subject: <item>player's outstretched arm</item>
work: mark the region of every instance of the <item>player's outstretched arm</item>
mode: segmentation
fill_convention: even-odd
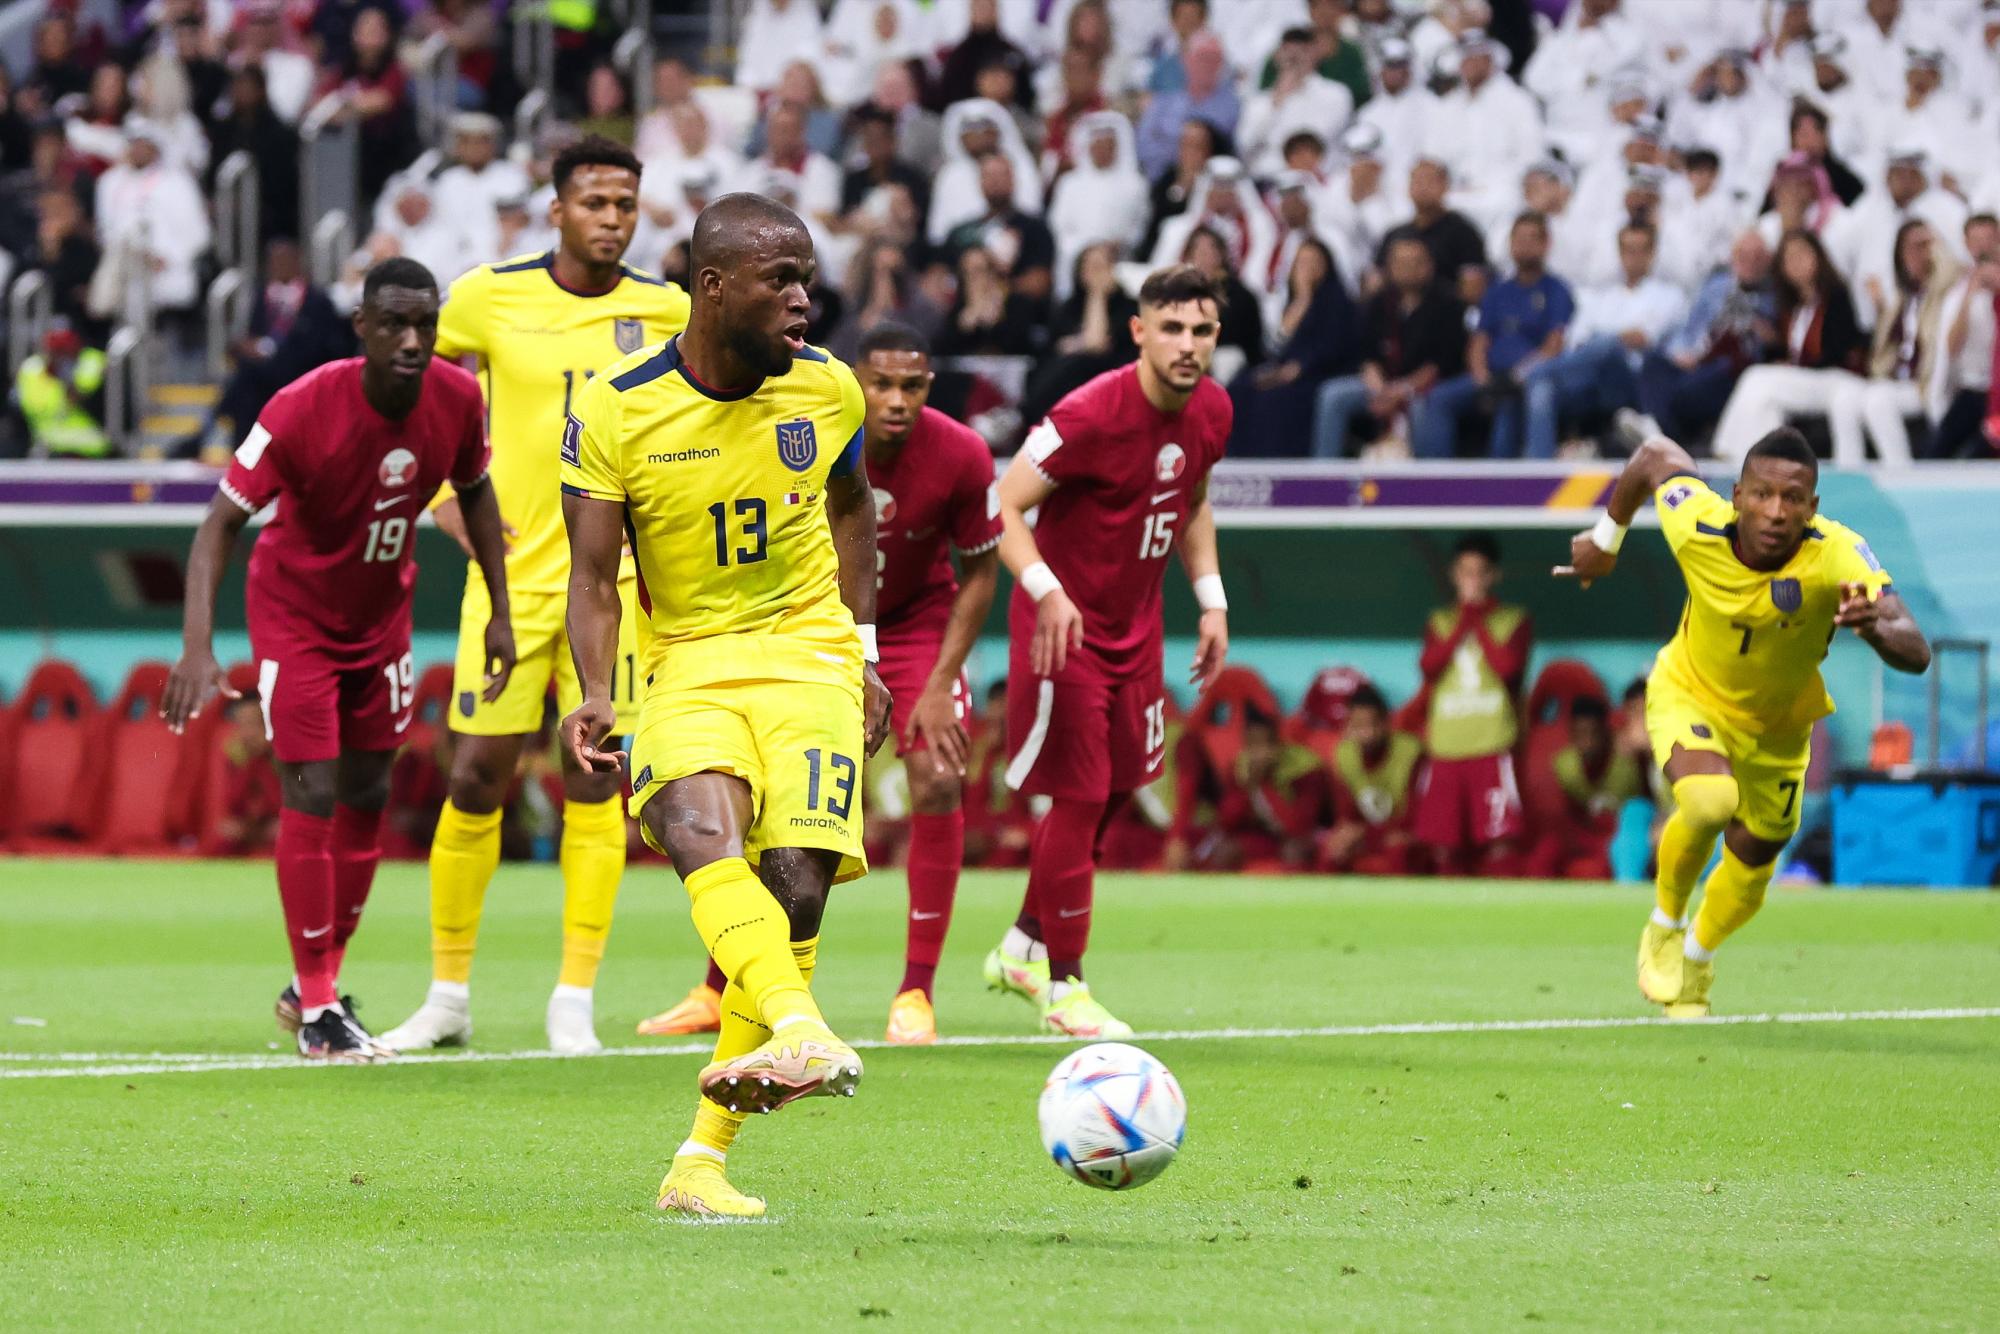
[[[864,717],[866,750],[872,756],[888,735],[891,706],[890,695],[875,666],[874,632],[876,612],[877,536],[875,504],[866,473],[865,459],[857,446],[852,470],[830,475],[827,481],[827,514],[838,560],[841,597],[861,631],[864,643]]]
[[[516,660],[505,565],[507,542],[494,488],[489,475],[470,487],[457,488],[455,497],[465,533],[465,544],[479,567],[490,596],[490,612],[485,634],[485,685],[482,697],[489,703],[498,699],[504,690]]]
[[[1216,522],[1204,480],[1193,505],[1179,543],[1181,558],[1201,610],[1197,646],[1190,673],[1190,682],[1204,688],[1222,670],[1228,649],[1227,601],[1220,573]]]
[[[579,495],[566,490],[562,501],[571,557],[566,626],[583,702],[561,722],[561,740],[566,751],[584,772],[616,773],[625,759],[625,752],[598,749],[615,725],[617,715],[611,700],[611,676],[616,659],[621,611],[618,588],[620,553],[624,537],[624,505]]]
[[[1030,668],[1040,677],[1063,671],[1069,654],[1082,648],[1084,637],[1083,617],[1043,559],[1025,516],[1055,493],[1056,486],[1037,469],[1025,449],[1017,454],[999,483],[998,492],[1003,523],[1000,557],[1021,587],[1037,604],[1037,623],[1030,649]]]
[[[1670,478],[1679,475],[1699,476],[1698,466],[1683,448],[1667,437],[1657,436],[1647,441],[1628,461],[1596,526],[1573,537],[1570,563],[1554,567],[1552,573],[1559,578],[1576,578],[1584,588],[1615,570],[1617,552],[1626,531],[1645,499]]]
[[[175,734],[183,733],[187,722],[198,716],[206,703],[218,693],[233,700],[241,694],[231,687],[213,654],[212,639],[215,601],[221,578],[232,556],[239,535],[251,516],[243,507],[218,491],[192,542],[188,562],[184,602],[182,655],[173,667],[162,697],[161,712]]]
[[[1892,589],[1886,589],[1872,599],[1866,584],[1851,582],[1842,585],[1842,600],[1836,615],[1836,625],[1854,629],[1859,637],[1872,648],[1886,665],[1901,672],[1919,675],[1927,669],[1931,660],[1931,647],[1908,606]]]
[[[948,769],[962,777],[970,758],[970,739],[953,699],[965,663],[987,617],[998,585],[999,554],[996,548],[960,558],[959,592],[954,597],[938,658],[911,713],[912,740],[918,738]]]

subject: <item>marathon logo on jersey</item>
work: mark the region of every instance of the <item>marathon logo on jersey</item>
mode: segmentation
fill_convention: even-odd
[[[1683,482],[1675,485],[1663,494],[1660,501],[1667,509],[1676,509],[1690,497],[1694,494],[1694,488],[1691,484]]]
[[[1781,578],[1770,581],[1770,593],[1773,604],[1782,613],[1789,614],[1799,611],[1803,603],[1803,591],[1801,581],[1794,578]]]
[[[1181,477],[1185,469],[1185,453],[1179,445],[1171,442],[1162,446],[1156,458],[1156,480],[1162,483],[1174,482]]]
[[[385,455],[379,467],[379,477],[383,486],[393,488],[405,486],[414,478],[417,464],[416,456],[410,450],[398,447]]]
[[[572,415],[567,416],[561,446],[561,461],[574,466],[580,464],[580,440],[582,425],[578,419]]]
[[[879,487],[874,487],[872,492],[876,508],[878,523],[887,523],[893,521],[897,509],[895,497],[890,492]]]
[[[616,345],[620,352],[628,354],[637,351],[644,343],[644,325],[640,319],[614,319],[614,337]]]
[[[780,460],[792,470],[802,472],[811,467],[817,456],[815,425],[810,419],[802,419],[779,423],[776,427],[777,446]]]

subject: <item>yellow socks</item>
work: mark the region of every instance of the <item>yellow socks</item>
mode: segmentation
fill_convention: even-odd
[[[566,801],[559,856],[564,885],[563,944],[559,984],[588,990],[593,987],[602,959],[626,859],[626,836],[622,798],[593,803]]]
[[[1747,865],[1725,845],[1720,862],[1708,878],[1700,908],[1684,946],[1686,955],[1704,963],[1726,939],[1754,916],[1762,905],[1776,866],[1776,860],[1754,867]]]
[[[502,811],[469,815],[447,800],[441,811],[429,857],[434,980],[462,984],[468,983],[485,894],[499,860]]]
[[[747,995],[732,981],[723,991],[721,1003],[721,1026],[712,1060],[719,1062],[750,1052],[769,1038],[771,1029],[751,1016]],[[677,1156],[697,1151],[721,1160],[727,1155],[748,1113],[732,1112],[704,1098],[699,1100],[689,1139],[678,1149]],[[791,943],[791,953],[804,982],[809,985],[816,962],[817,936],[809,940]]]
[[[804,1019],[823,1025],[823,1018],[808,989],[789,939],[789,924],[778,902],[742,858],[724,858],[701,868],[685,878],[696,930],[721,970],[750,1001],[753,1013],[773,1030],[789,1020]]]
[[[1658,913],[1673,923],[1682,922],[1700,874],[1709,861],[1717,838],[1732,820],[1740,798],[1738,783],[1733,776],[1718,774],[1694,774],[1672,784],[1677,808],[1662,828],[1657,854],[1656,902]]]

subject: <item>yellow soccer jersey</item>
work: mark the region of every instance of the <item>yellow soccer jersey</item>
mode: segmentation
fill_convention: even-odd
[[[1722,714],[1719,720],[1753,736],[1794,735],[1835,710],[1818,671],[1832,639],[1842,583],[1863,583],[1873,597],[1890,586],[1890,577],[1859,534],[1821,515],[1811,520],[1800,548],[1780,570],[1755,571],[1738,560],[1734,544],[1736,513],[1732,504],[1694,476],[1677,476],[1664,483],[1655,494],[1662,527],[1688,585],[1688,600],[1677,634],[1659,653],[1655,670]]]
[[[454,358],[470,353],[480,356],[492,452],[491,474],[504,520],[516,530],[507,560],[509,588],[517,593],[563,593],[568,585],[569,561],[556,472],[563,423],[576,394],[588,379],[625,355],[669,337],[686,325],[690,300],[678,286],[629,267],[611,291],[591,297],[570,292],[556,282],[552,251],[478,267],[453,282],[440,315],[437,354]],[[474,564],[468,578],[481,578]]]
[[[860,466],[864,404],[859,384],[847,366],[810,346],[796,356],[790,371],[743,393],[721,394],[700,384],[682,366],[677,337],[619,362],[582,388],[561,444],[563,491],[624,504],[652,640],[645,654],[646,674],[662,688],[696,687],[725,681],[798,680],[857,685],[861,675],[860,645],[851,614],[839,596],[837,557],[824,504],[827,479]]]

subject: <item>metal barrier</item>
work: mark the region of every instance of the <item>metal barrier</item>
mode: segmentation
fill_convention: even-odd
[[[545,5],[537,0],[516,0],[511,15],[513,26],[512,58],[515,76],[524,89],[549,93],[553,91],[555,72],[554,26],[546,11]]]
[[[415,108],[420,139],[426,146],[441,143],[458,105],[458,65],[456,49],[445,32],[435,32],[422,43],[415,58]]]
[[[148,340],[140,330],[125,324],[112,334],[106,349],[105,412],[105,430],[121,451],[129,454],[131,441],[137,436],[136,405],[142,405],[150,399],[150,377]]]
[[[531,153],[533,144],[552,114],[552,103],[549,93],[540,89],[533,89],[526,93],[517,104],[514,115],[514,142],[517,150],[525,146]]]
[[[346,104],[341,93],[330,93],[310,108],[300,122],[300,190],[301,218],[318,221],[338,210],[352,217],[359,209],[359,134],[355,125],[339,117]],[[318,222],[312,223],[317,235]]]
[[[260,181],[255,162],[247,151],[239,150],[225,158],[216,174],[215,203],[218,222],[215,247],[217,262],[224,269],[255,266],[259,263],[260,241]]]
[[[335,210],[320,217],[312,229],[308,259],[311,281],[322,288],[330,287],[340,279],[346,262],[355,246],[351,216],[343,210]]]
[[[631,92],[631,109],[635,119],[644,117],[654,109],[652,72],[655,56],[654,41],[649,30],[642,26],[629,26],[614,46],[611,59],[613,67],[624,77]]]
[[[229,373],[229,349],[233,341],[247,332],[251,309],[250,297],[254,289],[244,269],[232,267],[220,273],[209,286],[206,303],[206,342],[207,366],[210,373],[219,379]]]
[[[53,317],[53,291],[45,274],[39,271],[29,271],[20,275],[10,288],[8,298],[7,363],[10,379],[40,344]]]

